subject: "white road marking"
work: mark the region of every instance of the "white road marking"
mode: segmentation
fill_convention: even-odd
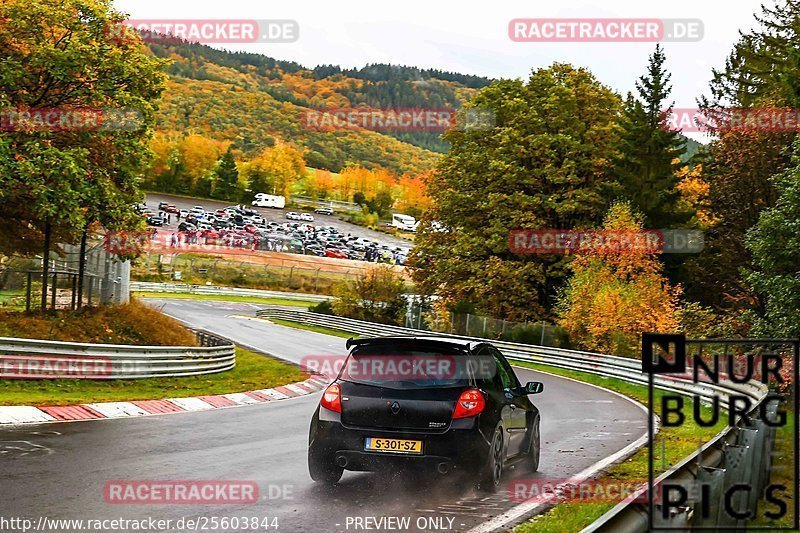
[[[231,393],[227,394],[223,394],[222,396],[232,401],[238,405],[248,405],[252,404],[263,403],[256,399],[243,393]]]
[[[54,421],[55,418],[41,410],[32,406],[0,406],[0,424],[16,424],[38,422],[45,422]]]
[[[88,407],[98,412],[107,418],[119,418],[135,416],[142,416],[149,415],[149,412],[129,402],[107,402],[103,403],[98,403],[84,404]]]
[[[168,399],[168,401],[187,411],[201,411],[213,409],[215,408],[213,406],[198,398],[188,397],[190,398],[178,398]]]
[[[275,400],[279,400],[291,398],[289,396],[274,389],[263,389],[255,391],[256,392],[262,394]]]

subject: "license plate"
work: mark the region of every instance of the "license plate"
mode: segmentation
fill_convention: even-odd
[[[410,454],[422,454],[422,441],[416,440],[395,439],[381,438],[366,438],[365,449],[369,451]]]

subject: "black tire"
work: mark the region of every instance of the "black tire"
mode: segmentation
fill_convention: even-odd
[[[528,465],[531,471],[534,472],[538,471],[540,460],[540,424],[538,418],[533,425],[532,430],[528,455]]]
[[[502,429],[499,425],[495,430],[490,447],[489,452],[486,462],[483,466],[479,483],[479,489],[484,492],[491,493],[496,493],[502,477],[505,457],[503,442],[503,433]]]
[[[308,462],[309,474],[313,481],[332,485],[338,482],[342,477],[344,469],[336,465],[332,461],[327,461],[323,460],[315,454],[309,452],[308,457]]]

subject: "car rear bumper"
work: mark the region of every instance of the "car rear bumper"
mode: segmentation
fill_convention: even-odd
[[[475,420],[455,420],[456,426],[442,432],[392,431],[376,429],[346,427],[339,421],[316,420],[312,427],[309,452],[320,460],[329,461],[348,470],[363,471],[371,471],[396,467],[417,467],[437,470],[443,473],[452,469],[482,464],[488,455],[490,444],[477,425]],[[418,440],[423,442],[422,454],[410,454],[367,451],[365,447],[367,438],[384,438]]]

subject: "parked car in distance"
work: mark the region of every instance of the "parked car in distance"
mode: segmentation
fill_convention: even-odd
[[[329,207],[321,207],[314,210],[315,213],[325,215],[334,215],[334,210]]]
[[[295,212],[291,211],[286,213],[286,219],[291,220],[301,220],[300,215]]]
[[[299,217],[301,217],[299,219],[303,221],[312,222],[314,221],[314,216],[309,213],[300,213]]]
[[[153,226],[163,226],[164,220],[161,215],[155,214],[148,214],[146,218],[146,224]]]
[[[347,259],[348,257],[346,253],[336,248],[325,248],[325,256],[335,258]]]
[[[281,209],[285,207],[285,196],[270,195],[263,193],[257,193],[253,202],[252,201],[252,205],[257,207],[272,208],[276,208]]]

